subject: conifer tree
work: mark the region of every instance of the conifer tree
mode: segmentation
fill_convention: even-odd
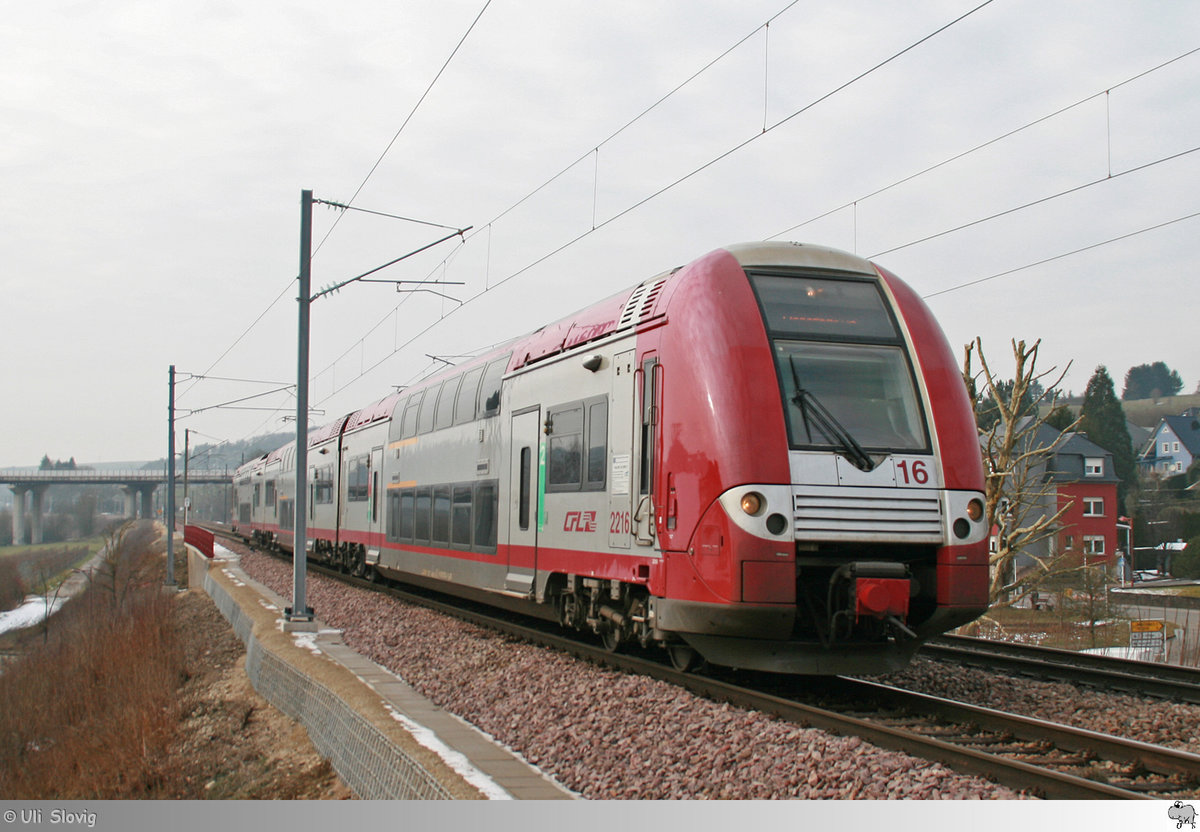
[[[1104,365],[1099,365],[1088,383],[1080,413],[1079,431],[1085,433],[1088,439],[1113,454],[1115,472],[1121,479],[1118,489],[1119,506],[1124,507],[1128,494],[1136,485],[1136,463],[1123,409],[1115,393],[1113,382]]]

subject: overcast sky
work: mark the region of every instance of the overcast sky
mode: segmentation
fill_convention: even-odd
[[[402,296],[386,285],[354,285],[312,305],[312,397],[317,425],[376,400],[431,369],[430,355],[453,357],[516,336],[724,244],[775,237],[831,245],[874,258],[927,296],[956,350],[978,334],[1002,371],[1012,338],[1043,341],[1040,367],[1073,365],[1064,387],[1081,393],[1096,365],[1105,364],[1120,391],[1128,367],[1161,359],[1181,373],[1187,393],[1200,383],[1194,287],[1200,244],[1200,146],[1200,52],[1200,3],[997,0],[970,14],[978,0],[799,0],[626,1],[492,0],[431,90],[430,84],[485,5],[483,0],[356,2],[45,2],[8,4],[0,63],[0,318],[3,328],[0,467],[36,464],[43,454],[89,463],[165,457],[168,365],[181,373],[272,382],[180,381],[180,421],[206,442],[290,429],[281,419],[294,407],[287,391],[241,403],[279,412],[206,408],[294,383],[300,190],[328,199],[359,207],[474,230],[381,274],[395,279],[463,281],[445,293]],[[437,239],[446,231],[377,216],[317,207],[313,289],[351,277]]]

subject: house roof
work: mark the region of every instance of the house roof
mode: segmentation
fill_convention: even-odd
[[[1120,478],[1116,475],[1112,453],[1087,438],[1086,434],[1075,432],[1064,433],[1044,423],[1039,425],[1034,434],[1025,440],[1030,448],[1054,448],[1053,459],[1046,466],[1046,476],[1057,482],[1069,482],[1084,481],[1096,483],[1120,483]],[[1103,476],[1087,475],[1085,471],[1087,459],[1104,459]],[[1017,430],[1022,430],[1029,424],[1030,416],[1018,422]]]
[[[1200,457],[1200,415],[1194,407],[1181,415],[1171,416],[1163,416],[1155,430],[1151,439],[1145,446],[1140,458],[1144,462],[1151,462],[1159,457],[1159,438],[1166,427],[1178,439],[1193,457]]]
[[[1086,480],[1090,482],[1120,482],[1120,478],[1116,475],[1112,453],[1093,442],[1083,433],[1070,432],[1064,435],[1064,439],[1056,450],[1055,459],[1050,472],[1050,477],[1057,481],[1077,481]],[[1085,464],[1087,459],[1104,459],[1103,476],[1085,475]],[[1054,428],[1046,428],[1052,432]]]
[[[1167,424],[1188,450],[1194,456],[1200,455],[1200,420],[1195,416],[1186,414],[1177,416],[1164,416],[1162,421]]]

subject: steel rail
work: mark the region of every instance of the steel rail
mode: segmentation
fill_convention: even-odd
[[[920,648],[918,656],[947,661],[1009,673],[1015,673],[1066,682],[1196,704],[1200,704],[1200,670],[1145,661],[1118,658],[1045,647],[1023,645],[959,636],[944,636],[931,641]]]

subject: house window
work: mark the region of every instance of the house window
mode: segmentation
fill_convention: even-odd
[[[1180,446],[1179,442],[1175,441],[1177,442],[1173,442],[1173,452],[1177,452],[1180,450]]]
[[[1074,535],[1066,535],[1064,539],[1065,549],[1066,551],[1070,551],[1074,549]]]
[[[1103,498],[1083,498],[1083,516],[1088,517],[1099,517],[1104,515],[1104,503]]]
[[[1170,454],[1170,443],[1164,441],[1162,444],[1162,454]]]
[[[1085,458],[1085,476],[1103,476],[1104,472],[1104,462],[1103,458]]]
[[[1083,550],[1085,555],[1101,555],[1105,554],[1105,541],[1103,536],[1099,536],[1085,535],[1083,541],[1084,545]]]

